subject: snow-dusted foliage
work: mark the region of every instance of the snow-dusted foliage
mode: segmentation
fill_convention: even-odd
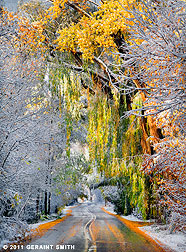
[[[134,80],[134,86],[130,86],[129,79],[125,72],[120,71],[120,78],[128,91],[139,90],[147,100],[143,109],[147,110],[147,114],[156,113],[170,109],[174,111],[177,110],[182,111],[185,107],[185,62],[186,58],[185,54],[186,38],[185,22],[186,18],[186,5],[185,1],[174,1],[170,0],[156,1],[146,0],[144,1],[140,1],[139,7],[135,9],[131,7],[131,18],[127,28],[130,30],[129,41],[129,45],[123,44],[121,48],[122,53],[119,55],[122,59],[121,69],[129,69],[131,76],[130,78]]]
[[[19,220],[15,218],[2,217],[1,220],[1,224],[0,235],[2,243],[0,243],[0,249],[3,244],[7,244],[10,241],[15,241],[25,237],[26,230],[28,229],[28,225],[26,223]]]
[[[0,133],[0,221],[1,225],[0,236],[0,241],[5,240],[12,240],[24,237],[25,231],[27,227],[26,222],[31,222],[39,218],[40,214],[49,214],[58,210],[59,207],[69,203],[78,197],[82,190],[81,181],[83,174],[82,170],[85,161],[78,156],[70,159],[66,157],[66,124],[65,113],[59,109],[59,97],[51,92],[49,86],[49,79],[45,78],[46,84],[40,76],[47,71],[43,61],[38,52],[37,59],[33,56],[26,53],[26,48],[19,46],[16,20],[11,21],[11,17],[7,18],[7,13],[0,17]]]
[[[132,89],[140,91],[143,102],[143,106],[135,110],[131,110],[129,114],[139,114],[139,110],[142,116],[147,116],[147,121],[150,115],[154,115],[153,119],[157,128],[161,129],[160,139],[153,135],[153,130],[151,127],[149,140],[153,149],[153,155],[146,155],[144,161],[143,167],[145,172],[153,177],[154,186],[156,193],[159,193],[158,202],[167,207],[172,213],[171,221],[174,222],[175,228],[185,230],[186,217],[186,200],[185,196],[186,190],[185,149],[186,151],[185,132],[186,121],[185,104],[186,100],[185,87],[185,83],[186,69],[185,65],[186,57],[186,5],[185,1],[174,1],[170,0],[156,1],[146,0],[140,2],[139,8],[132,8],[130,13],[132,16],[128,28],[130,29],[129,44],[123,44],[121,56],[122,60],[122,67],[125,67],[125,72],[120,72],[121,79],[126,81],[125,88],[132,91]],[[130,73],[132,79],[135,86],[131,87],[127,81],[126,67]]]
[[[32,59],[25,59],[24,52],[16,53],[13,43],[13,37],[16,32],[16,24],[7,22],[6,15],[4,21],[0,19],[0,66],[0,98],[1,96],[0,105],[0,143],[0,174],[1,178],[0,185],[0,202],[1,234],[1,238],[12,239],[17,232],[18,229],[20,234],[23,226],[22,223],[18,218],[25,208],[26,204],[30,198],[34,185],[32,183],[35,179],[30,177],[30,171],[29,166],[30,162],[29,157],[34,151],[34,147],[38,132],[36,117],[36,113],[32,112],[28,113],[27,108],[28,102],[30,98],[30,94],[33,92],[33,88],[36,84],[36,78],[33,79],[35,66],[32,65]],[[33,134],[33,129],[36,130]]]
[[[103,197],[110,201],[111,202],[112,202],[119,199],[119,195],[118,188],[117,186],[109,186],[111,185],[102,187],[101,192],[102,190]]]

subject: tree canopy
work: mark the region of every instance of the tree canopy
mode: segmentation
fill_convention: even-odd
[[[2,47],[6,40],[13,53],[4,50],[5,56],[15,60],[17,68],[21,65],[27,72],[27,77],[22,70],[11,68],[12,72],[16,71],[20,73],[19,82],[24,89],[24,97],[18,84],[14,82],[15,86],[14,94],[10,87],[6,89],[6,83],[2,89],[4,114],[12,107],[12,100],[15,94],[21,102],[15,103],[22,108],[21,121],[29,114],[35,131],[29,128],[27,121],[23,126],[35,140],[41,153],[36,159],[42,164],[42,171],[45,175],[45,185],[38,185],[37,190],[39,197],[41,190],[45,195],[45,212],[48,211],[53,178],[58,192],[74,190],[75,186],[79,187],[85,180],[81,174],[97,172],[101,177],[110,181],[118,188],[118,199],[112,199],[118,212],[129,214],[136,209],[142,214],[143,218],[155,218],[162,221],[170,221],[171,217],[176,223],[176,229],[185,230],[185,216],[186,210],[185,197],[186,189],[185,152],[186,148],[185,135],[186,118],[185,113],[185,82],[186,70],[185,63],[186,33],[185,29],[186,2],[180,0],[176,1],[168,0],[157,1],[145,0],[140,1],[130,0],[79,1],[59,0],[53,0],[45,2],[31,1],[20,5],[17,13],[11,13],[5,10],[1,14],[2,27],[1,34]],[[17,140],[17,135],[13,136],[13,140],[8,143],[9,135],[4,134],[2,152],[2,168],[7,170],[10,154],[22,140]],[[77,142],[88,149],[88,158],[73,156],[72,143]],[[37,138],[41,127],[48,133],[46,137]],[[12,118],[16,125],[18,114],[12,110]],[[28,150],[32,145],[25,140]],[[2,120],[3,129],[5,133],[6,124]],[[25,85],[23,79],[31,77]],[[7,78],[3,77],[4,82],[8,83]],[[21,156],[12,156],[18,160]],[[45,145],[45,152],[41,151]],[[36,128],[35,123],[41,126]],[[5,151],[3,146],[8,146]]]

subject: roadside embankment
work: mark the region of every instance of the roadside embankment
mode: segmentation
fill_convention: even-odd
[[[133,216],[125,216],[117,215],[113,210],[113,206],[103,207],[102,206],[102,210],[107,213],[116,217],[128,227],[135,232],[140,234],[146,238],[146,239],[155,244],[161,249],[158,251],[181,252],[186,252],[186,235],[180,232],[175,233],[171,234],[169,233],[164,225],[159,225],[149,221],[143,221]]]

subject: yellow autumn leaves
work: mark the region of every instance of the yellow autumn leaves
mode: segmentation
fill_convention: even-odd
[[[70,27],[61,29],[59,32],[59,36],[56,41],[60,50],[63,51],[79,50],[84,58],[88,59],[92,59],[94,54],[100,54],[100,48],[109,49],[108,53],[112,53],[112,50],[116,50],[116,46],[114,40],[114,36],[119,32],[125,33],[126,29],[126,18],[129,17],[129,13],[125,9],[132,3],[135,1],[123,1],[119,2],[115,0],[110,1],[106,1],[100,6],[99,10],[90,15],[92,17],[83,16],[77,24],[72,23]]]
[[[136,1],[132,0],[128,1],[122,0],[119,2],[116,0],[104,1],[100,6],[98,10],[92,13],[88,8],[90,5],[84,1],[74,1],[70,2],[66,0],[53,0],[50,8],[43,9],[43,8],[38,9],[38,15],[34,19],[34,20],[23,17],[19,18],[20,32],[21,39],[24,43],[28,43],[32,49],[45,46],[48,46],[53,43],[60,51],[80,51],[84,59],[92,59],[94,55],[99,55],[104,47],[108,54],[117,49],[114,41],[114,37],[118,32],[125,33],[127,20],[130,15],[127,9],[130,9],[130,5],[135,3]],[[71,4],[76,5],[81,15],[75,22],[72,21],[66,25],[59,22],[64,22],[64,18],[69,15],[67,10]],[[22,9],[27,13],[28,6]],[[58,36],[56,40],[56,35]]]

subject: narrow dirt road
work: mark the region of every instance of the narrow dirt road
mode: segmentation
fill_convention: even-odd
[[[118,252],[122,251],[129,252],[165,252],[166,250],[133,231],[126,226],[119,220],[113,216],[108,214],[101,210],[100,206],[93,203],[84,203],[77,207],[72,209],[72,214],[66,219],[62,222],[54,226],[47,232],[41,237],[34,239],[30,244],[24,245],[24,249],[20,251],[39,251],[37,252],[43,251],[47,252],[52,251],[68,251],[87,252],[91,251],[100,252]]]

